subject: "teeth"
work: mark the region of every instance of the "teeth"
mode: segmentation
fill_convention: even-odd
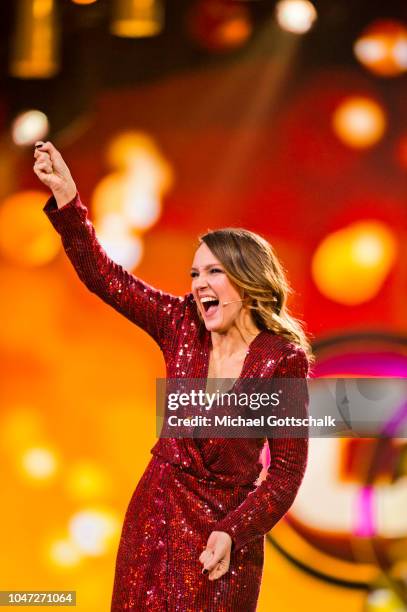
[[[203,297],[201,298],[201,302],[204,303],[209,301],[213,301],[217,299],[218,298],[212,297],[206,296],[208,297]]]

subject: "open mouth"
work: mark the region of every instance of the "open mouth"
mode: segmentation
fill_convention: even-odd
[[[201,299],[201,303],[204,309],[206,314],[209,316],[215,313],[219,305],[219,300],[215,298],[208,297],[204,297],[202,298]]]

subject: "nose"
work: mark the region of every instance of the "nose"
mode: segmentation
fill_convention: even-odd
[[[202,272],[199,275],[194,278],[193,279],[193,285],[196,290],[198,290],[209,287],[208,286],[206,273]]]

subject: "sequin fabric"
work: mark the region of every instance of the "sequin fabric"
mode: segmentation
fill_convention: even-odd
[[[284,515],[293,503],[307,466],[308,437],[269,439],[270,461],[266,477],[256,486],[261,468],[260,455],[265,439],[195,439],[161,438],[151,449],[152,456],[130,502],[125,517],[118,551],[111,608],[112,612],[147,610],[157,612],[250,612],[256,610],[263,568],[264,536]],[[46,203],[44,210],[54,227],[61,236],[64,248],[77,273],[88,289],[144,330],[159,344],[165,360],[168,378],[207,378],[212,337],[199,319],[192,293],[177,297],[153,288],[112,261],[99,244],[87,210],[78,196],[59,210],[53,197]],[[306,378],[309,368],[303,350],[268,330],[262,330],[249,345],[240,379],[270,377]],[[202,573],[198,558],[213,530],[226,531],[233,539],[230,569],[224,576],[212,582]],[[299,416],[307,415],[307,396],[286,398],[295,405]]]

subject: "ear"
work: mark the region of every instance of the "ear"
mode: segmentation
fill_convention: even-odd
[[[244,307],[248,307],[252,306],[255,302],[245,291],[243,291],[242,300],[243,300],[242,304]]]

